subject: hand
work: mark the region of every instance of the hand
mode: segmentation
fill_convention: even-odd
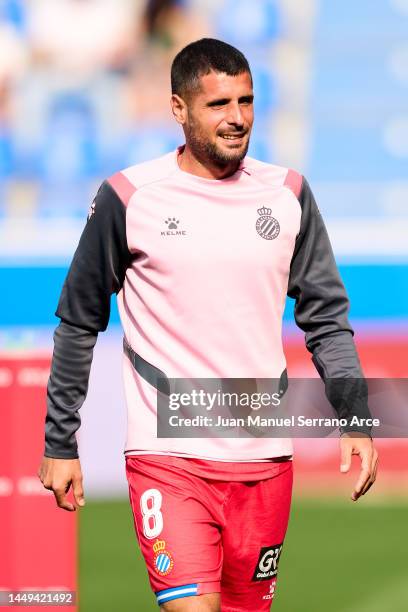
[[[64,459],[43,457],[41,464],[38,471],[38,476],[46,489],[53,491],[59,507],[68,511],[75,511],[77,507],[81,507],[85,505],[84,495],[82,482],[83,482],[81,467],[79,459]],[[66,495],[72,485],[73,493],[76,506],[71,503],[67,500]]]
[[[351,466],[352,455],[360,455],[361,461],[361,470],[359,478],[354,488],[351,499],[356,502],[358,498],[366,493],[376,480],[378,461],[378,454],[373,445],[373,441],[367,436],[358,432],[349,432],[342,435],[340,439],[341,459],[340,472],[347,473]]]

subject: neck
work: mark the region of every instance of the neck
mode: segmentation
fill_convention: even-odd
[[[218,164],[212,160],[200,161],[193,153],[187,144],[180,150],[178,157],[178,164],[181,170],[203,178],[213,179],[217,180],[229,177],[237,171],[240,165],[240,161],[234,161],[223,164]]]

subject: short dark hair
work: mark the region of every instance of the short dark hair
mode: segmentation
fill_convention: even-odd
[[[220,40],[209,38],[202,38],[184,47],[176,56],[173,61],[171,68],[171,84],[172,94],[177,94],[184,98],[199,89],[199,79],[203,76],[213,71],[233,76],[247,72],[252,77],[249,64],[243,53],[231,45]]]

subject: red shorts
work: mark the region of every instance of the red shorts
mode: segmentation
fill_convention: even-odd
[[[288,523],[292,488],[292,461],[256,465],[260,466],[259,479],[254,479],[254,466],[247,463],[243,466],[242,480],[237,480],[237,464],[178,458],[155,455],[126,456],[126,470],[137,538],[147,566],[151,586],[160,605],[173,599],[207,593],[220,592],[223,612],[270,610],[274,593],[279,559]],[[224,477],[230,467],[233,480],[219,479],[210,469],[216,463],[222,466]],[[245,473],[244,467],[249,465],[249,472]]]

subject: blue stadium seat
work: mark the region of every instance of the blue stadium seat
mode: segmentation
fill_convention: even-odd
[[[177,131],[173,130],[167,124],[160,127],[152,125],[137,129],[133,132],[128,134],[124,140],[121,140],[122,153],[121,158],[122,167],[126,167],[135,164],[152,159],[169,152],[184,142],[184,138],[182,134]]]
[[[349,40],[359,40],[363,47],[370,39],[376,46],[385,40],[397,40],[399,36],[406,37],[408,22],[408,16],[393,8],[391,2],[376,2],[372,0],[360,0],[351,4],[340,0],[331,0],[324,2],[320,2],[317,15],[318,19],[316,31],[316,39],[330,41],[341,40],[343,52],[347,52],[347,48]]]
[[[222,5],[220,10],[216,16],[216,20],[214,26],[218,37],[238,47],[243,50],[247,44],[253,43],[258,44],[265,43],[276,38],[279,33],[281,28],[279,11],[277,4],[274,0],[258,0],[255,2],[248,2],[248,0],[226,0]]]
[[[43,180],[53,182],[60,180],[74,182],[94,176],[99,172],[98,161],[97,128],[92,106],[87,98],[81,94],[70,93],[57,95],[51,102],[47,123],[43,146],[41,164],[41,176]]]
[[[271,70],[266,66],[255,62],[251,62],[251,69],[254,86],[256,116],[260,115],[258,114],[272,111],[277,101],[277,94],[276,83],[273,77]]]
[[[248,154],[250,156],[265,162],[274,163],[278,163],[274,159],[271,135],[269,131],[265,127],[269,118],[266,113],[257,113],[252,132]]]
[[[255,135],[251,138],[250,147],[249,145],[248,155],[261,161],[272,163],[272,156],[268,146],[264,138],[258,137]]]
[[[94,184],[87,180],[76,181],[78,182],[66,181],[42,181],[40,185],[37,210],[37,215],[42,218],[56,218],[60,217],[69,218],[76,217],[85,220],[92,200],[95,194]]]
[[[14,156],[13,139],[11,131],[5,127],[0,127],[0,180],[4,180],[5,178],[10,176],[13,170],[14,166]]]
[[[47,124],[38,164],[38,174],[40,181],[40,191],[38,203],[38,214],[43,217],[52,216],[61,216],[66,217],[75,216],[84,217],[90,203],[90,184],[96,181],[100,171],[100,155],[99,151],[97,126],[92,105],[86,95],[81,92],[58,93],[51,101],[47,119]]]
[[[317,18],[312,86],[310,99],[312,134],[312,142],[309,172],[314,179],[325,181],[385,181],[405,179],[408,160],[394,155],[388,150],[384,140],[385,127],[394,118],[406,115],[406,101],[408,97],[408,83],[396,78],[390,67],[390,59],[399,42],[405,40],[408,29],[408,16],[397,10],[391,2],[375,2],[364,0],[351,5],[340,0],[319,3]],[[370,215],[369,209],[363,210]]]
[[[308,171],[316,180],[332,180],[337,181],[344,180],[348,181],[352,180],[359,181],[397,180],[406,177],[407,169],[407,159],[393,157],[385,148],[381,129],[362,126],[361,127],[331,122],[321,122],[315,125]]]
[[[335,117],[337,108],[342,115],[348,107],[352,113],[354,108],[360,108],[366,122],[371,115],[374,124],[378,119],[378,112],[385,108],[388,112],[394,108],[406,109],[406,101],[408,97],[408,81],[403,82],[395,78],[390,68],[390,57],[394,46],[378,46],[365,48],[357,41],[348,45],[348,50],[340,52],[336,45],[321,42],[317,47],[314,74],[311,91],[312,109],[322,112],[330,108],[330,114]]]
[[[0,21],[4,20],[12,24],[17,30],[22,32],[25,30],[26,20],[25,10],[24,3],[20,0],[0,0]]]

